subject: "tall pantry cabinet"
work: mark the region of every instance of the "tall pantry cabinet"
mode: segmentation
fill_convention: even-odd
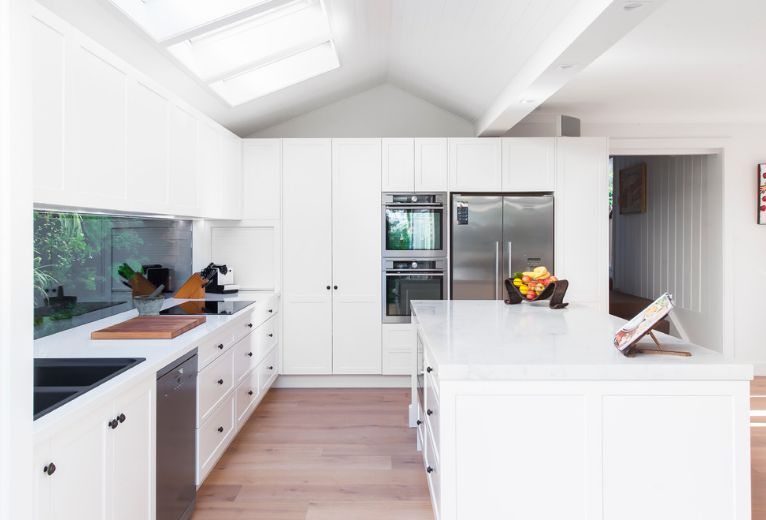
[[[283,289],[284,315],[283,374],[379,374],[381,369],[380,273],[381,239],[378,231],[380,219],[381,139],[284,139],[283,144]]]

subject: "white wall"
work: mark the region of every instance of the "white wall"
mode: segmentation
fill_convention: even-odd
[[[741,280],[739,284],[723,284],[721,295],[724,308],[724,352],[739,361],[754,363],[758,372],[766,375],[766,344],[763,333],[766,287],[766,226],[756,225],[757,180],[756,165],[760,162],[766,162],[766,124],[726,124],[680,125],[608,123],[589,124],[584,118],[582,127],[584,135],[610,135],[611,149],[630,156],[641,150],[651,150],[654,156],[662,150],[682,154],[695,149],[721,150],[722,154],[724,178],[723,199],[724,208],[723,237],[724,265],[720,276],[725,279]]]
[[[613,260],[614,289],[649,299],[654,299],[665,291],[672,293],[677,307],[674,314],[693,342],[722,351],[722,326],[721,283],[710,282],[721,279],[722,259],[722,229],[721,164],[719,155],[640,156],[619,156],[614,158],[614,188],[616,196],[613,218],[614,241]],[[647,212],[639,214],[619,214],[619,170],[642,163],[646,163],[647,177]]]
[[[383,84],[252,134],[250,137],[278,137],[293,138],[304,137],[308,138],[331,137],[461,137],[474,135],[474,127],[473,123],[390,84]]]

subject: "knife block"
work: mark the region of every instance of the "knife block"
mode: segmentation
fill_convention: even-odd
[[[205,283],[200,274],[198,273],[194,273],[183,284],[174,295],[175,298],[184,299],[204,299],[206,294],[205,289]]]

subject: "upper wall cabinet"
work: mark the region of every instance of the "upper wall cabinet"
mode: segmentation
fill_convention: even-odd
[[[31,71],[33,144],[34,204],[112,211],[235,219],[241,215],[241,140],[156,85],[129,65],[39,5],[34,4],[30,26],[32,32],[29,67]]]
[[[453,138],[448,140],[448,157],[449,187],[450,191],[487,192],[501,192],[501,138]]]
[[[264,220],[275,220],[280,219],[281,213],[282,144],[282,139],[243,139],[243,219]]]
[[[393,192],[397,191],[410,192],[414,190],[414,140],[409,138],[388,138],[382,140],[382,186],[381,188],[383,192]]]
[[[555,153],[556,149],[555,138],[502,138],[502,192],[553,192],[555,187]]]
[[[415,175],[414,184],[415,191],[448,191],[447,142],[447,138],[419,138],[414,140],[414,155],[415,159],[414,172]]]

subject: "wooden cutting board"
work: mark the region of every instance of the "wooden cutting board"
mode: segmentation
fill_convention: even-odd
[[[172,339],[206,322],[206,316],[139,316],[118,324],[91,333],[91,339],[97,340],[104,339]]]

